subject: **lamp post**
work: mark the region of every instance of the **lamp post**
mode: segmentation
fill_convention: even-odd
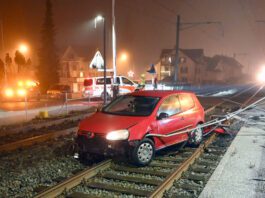
[[[104,99],[103,103],[105,106],[107,98],[106,95],[107,90],[106,89],[106,61],[107,63],[106,58],[106,26],[105,17],[104,17],[100,15],[98,15],[95,19],[95,24],[99,21],[103,21],[103,57],[104,63],[103,61],[104,67],[103,66],[104,72],[104,88],[103,95]]]

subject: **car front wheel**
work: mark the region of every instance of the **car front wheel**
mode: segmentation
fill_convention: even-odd
[[[199,146],[202,141],[203,137],[202,127],[201,129],[200,125],[197,125],[197,128],[190,132],[189,137],[188,143],[192,146],[196,146],[195,147]]]
[[[153,141],[149,139],[145,138],[137,144],[137,146],[133,148],[131,155],[132,153],[132,160],[134,164],[141,166],[145,166],[149,164],[152,160],[154,156],[155,150]]]

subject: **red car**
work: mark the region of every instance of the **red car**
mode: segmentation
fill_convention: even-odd
[[[144,166],[150,163],[156,151],[163,148],[186,141],[195,146],[198,146],[202,140],[203,135],[203,131],[199,128],[189,133],[183,133],[183,130],[196,127],[204,122],[204,110],[194,93],[185,91],[140,91],[119,97],[105,107],[101,112],[98,112],[80,122],[77,138],[77,143],[79,150],[79,155],[85,156],[87,154],[110,155],[114,154],[118,155],[122,154],[128,156],[135,164]]]

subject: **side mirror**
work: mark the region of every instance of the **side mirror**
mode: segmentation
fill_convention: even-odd
[[[161,112],[157,118],[159,120],[161,120],[169,117],[169,115],[167,113]]]

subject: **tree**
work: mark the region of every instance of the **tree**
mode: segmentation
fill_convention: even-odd
[[[26,61],[26,60],[23,54],[17,50],[15,53],[15,57],[14,60],[18,67],[18,73],[21,73],[22,69],[25,67]]]
[[[4,63],[0,58],[0,82],[4,80],[4,76],[5,68],[3,67],[5,67]]]
[[[6,68],[6,72],[9,73],[7,71],[14,71],[11,69],[12,65],[12,59],[9,54],[10,53],[6,53],[5,60]]]
[[[37,70],[36,74],[40,83],[41,90],[43,93],[53,84],[55,84],[59,82],[59,63],[58,58],[56,53],[55,40],[55,29],[53,21],[53,19],[52,4],[50,0],[46,0],[46,10],[41,32],[41,46],[38,54],[39,60],[39,65],[37,66]]]
[[[26,69],[30,69],[30,67],[32,64],[32,62],[30,58],[28,58],[26,62],[25,67]]]

